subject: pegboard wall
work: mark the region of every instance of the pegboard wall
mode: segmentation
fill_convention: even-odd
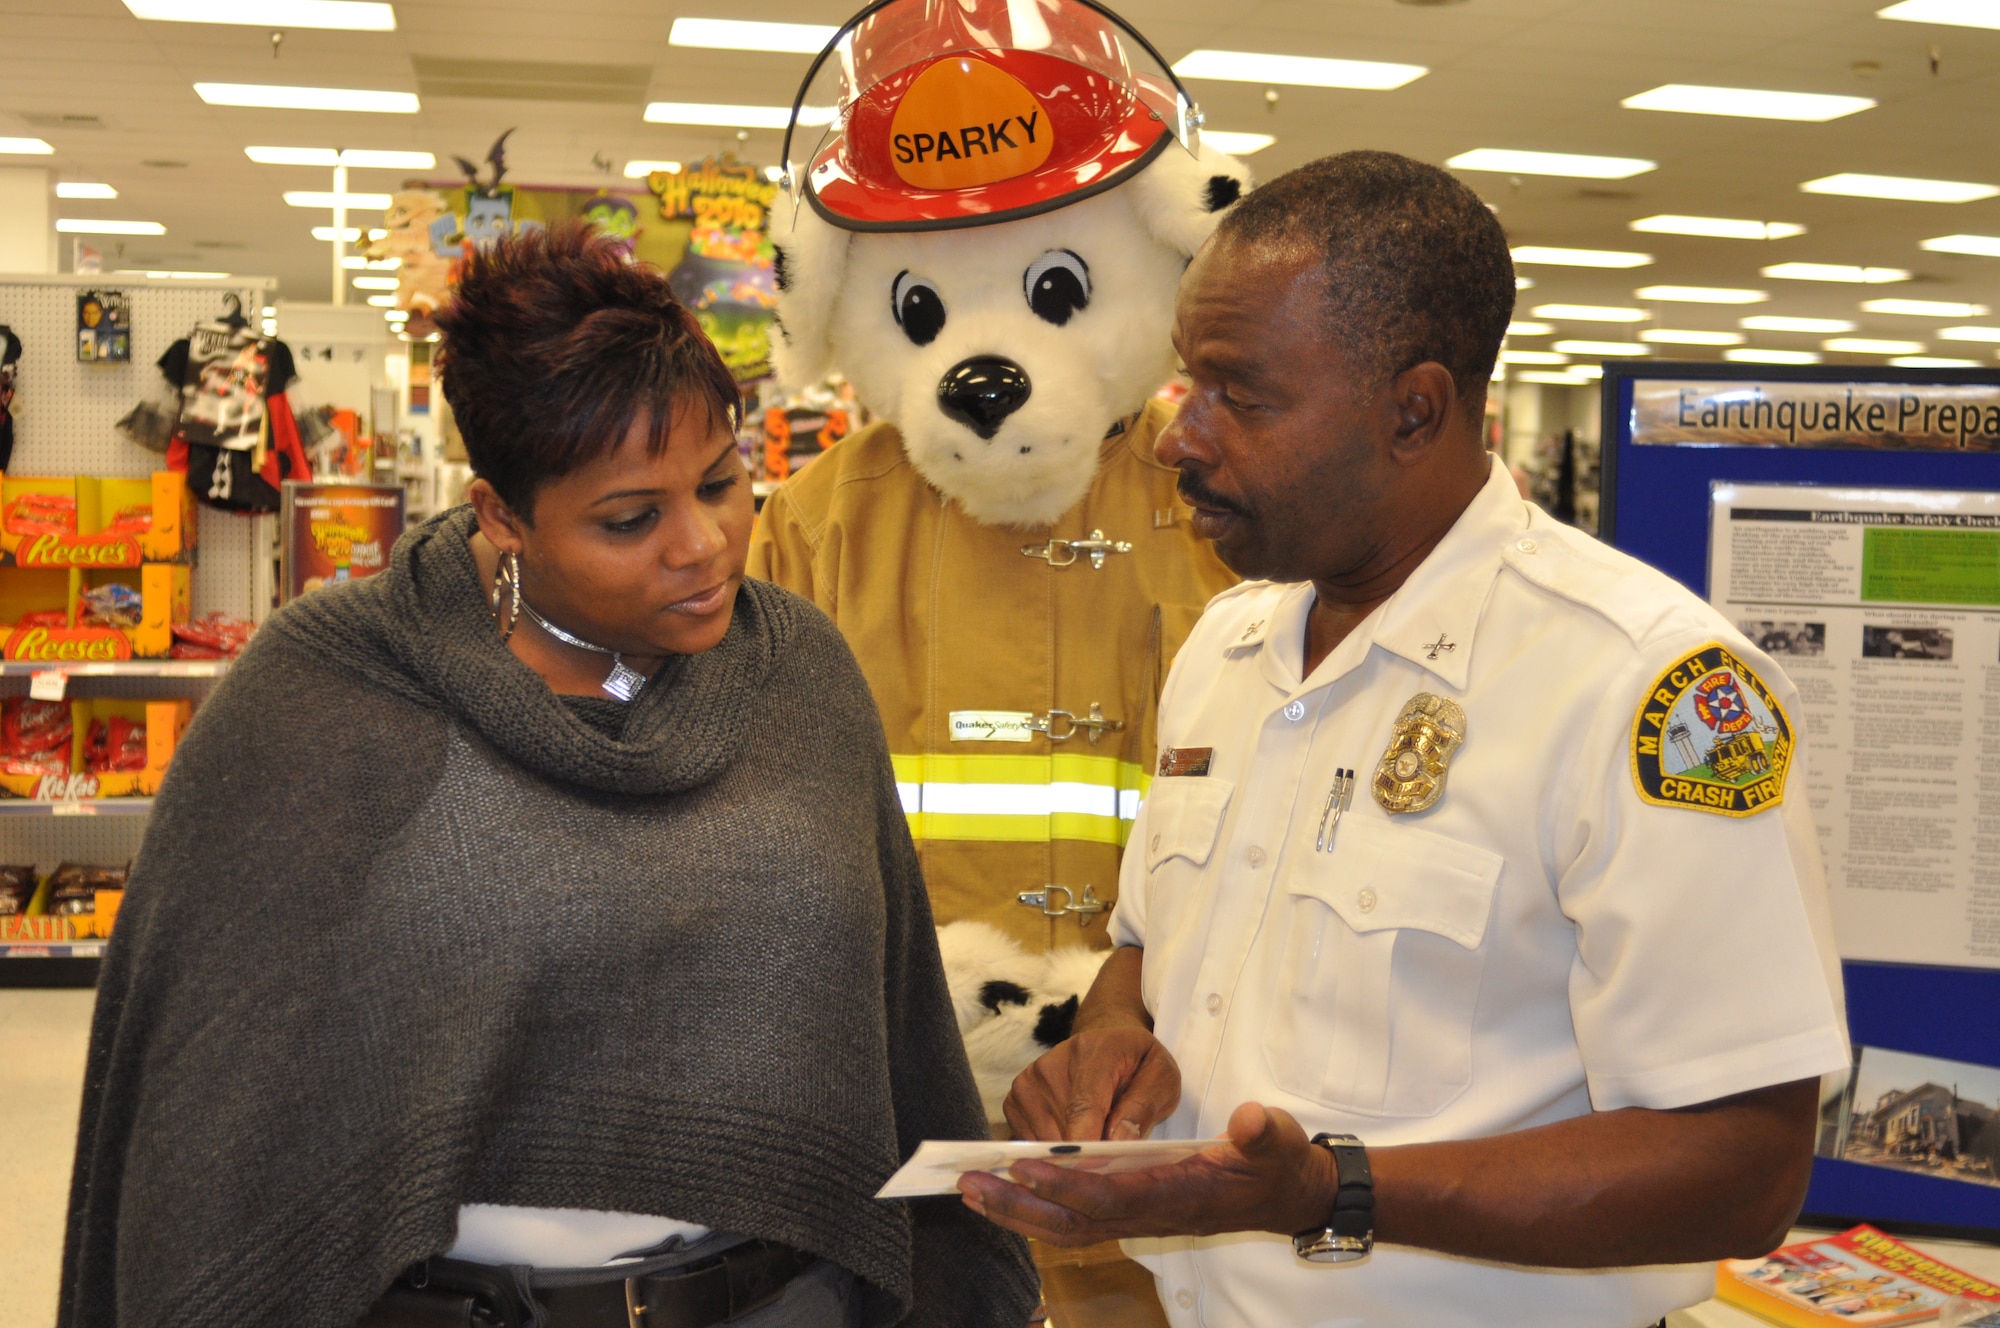
[[[117,430],[116,423],[140,401],[157,395],[164,387],[155,362],[197,322],[213,320],[225,311],[224,293],[236,293],[253,325],[272,298],[276,282],[265,277],[193,282],[106,274],[80,277],[0,277],[0,325],[10,326],[24,345],[13,412],[16,441],[10,471],[17,475],[145,476],[164,465],[164,457],[136,445]],[[275,533],[273,517],[250,517],[202,507],[198,515],[198,548],[191,586],[194,613],[218,611],[260,620],[268,610],[268,560]],[[139,815],[52,817],[15,815],[0,819],[0,863],[34,862],[44,871],[65,860],[115,864],[127,861],[137,852],[149,818]],[[84,363],[76,355],[76,295],[88,289],[122,290],[129,300],[132,358],[125,363]],[[149,697],[200,696],[209,684],[176,679],[73,679],[72,695]],[[0,696],[25,695],[28,678],[0,679]]]
[[[135,404],[161,390],[157,360],[197,322],[212,320],[225,311],[224,293],[236,293],[253,324],[272,297],[274,279],[242,278],[210,282],[175,281],[108,275],[79,277],[0,278],[0,323],[11,327],[24,345],[13,408],[16,442],[10,471],[17,475],[145,476],[164,464],[164,459],[125,438],[114,426]],[[202,508],[199,518],[199,549],[191,586],[196,614],[218,611],[260,620],[269,608],[258,596],[260,555],[271,547],[275,529],[270,520]],[[87,289],[121,289],[130,301],[132,358],[126,363],[83,363],[76,356],[76,295]]]

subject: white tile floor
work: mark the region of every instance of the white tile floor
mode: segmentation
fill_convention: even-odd
[[[0,1328],[50,1328],[54,1321],[65,1214],[92,1005],[93,992],[0,989]],[[1985,1277],[2000,1278],[2000,1248],[1924,1240],[1916,1243],[1941,1259]],[[1669,1316],[1669,1328],[1758,1328],[1761,1321],[1714,1302]]]
[[[54,1323],[63,1232],[93,996],[88,990],[0,990],[0,1282],[0,1328],[47,1328]]]

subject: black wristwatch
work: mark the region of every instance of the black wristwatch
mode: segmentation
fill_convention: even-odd
[[[1357,1136],[1325,1133],[1314,1135],[1312,1143],[1326,1148],[1334,1156],[1339,1188],[1329,1224],[1299,1232],[1293,1236],[1294,1251],[1301,1259],[1321,1263],[1343,1263],[1361,1260],[1372,1251],[1374,1236],[1374,1196],[1372,1175],[1365,1146]]]

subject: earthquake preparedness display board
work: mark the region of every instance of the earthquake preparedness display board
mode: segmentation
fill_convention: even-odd
[[[1783,795],[1811,807],[1831,882],[1851,1039],[1867,1052],[1849,1092],[1854,1120],[1826,1112],[1805,1211],[1835,1230],[1862,1221],[2000,1239],[2000,1183],[1984,1142],[1924,1151],[1880,1124],[1889,1088],[1927,1103],[1963,1080],[1965,1119],[2000,1107],[1960,1066],[2000,1074],[2000,964],[1994,932],[2000,837],[2000,756],[1981,757],[1975,747],[2000,705],[2000,595],[1994,592],[2000,554],[1981,552],[2000,489],[2000,369],[1613,361],[1604,365],[1602,533],[1606,542],[1656,567],[1720,607],[1798,686],[1801,702],[1785,707],[1790,731],[1803,739]],[[1698,705],[1688,706],[1686,748],[1660,731],[1659,777],[1702,786],[1754,781],[1754,752],[1716,751],[1726,761],[1751,758],[1733,774],[1707,760],[1739,718],[1725,704],[1712,733]]]
[[[1710,601],[1784,668],[1799,689],[1806,751],[1805,787],[1788,790],[1811,800],[1844,957],[1899,962],[2000,967],[2000,759],[1984,736],[2000,723],[2000,493],[1716,483],[1712,486]],[[1682,734],[1680,760],[1694,753],[1696,735]]]

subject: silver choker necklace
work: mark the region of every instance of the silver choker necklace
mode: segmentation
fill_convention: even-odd
[[[600,687],[607,696],[620,702],[629,702],[637,696],[647,681],[647,677],[622,663],[621,653],[577,637],[553,624],[523,600],[517,598],[515,602],[520,612],[524,613],[544,631],[558,640],[576,648],[611,656],[612,668]]]

